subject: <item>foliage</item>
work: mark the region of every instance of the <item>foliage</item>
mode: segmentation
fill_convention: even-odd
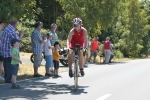
[[[120,50],[116,50],[118,51],[115,51],[114,56],[115,54],[114,58],[118,58],[119,59],[124,57],[122,52]]]
[[[115,19],[114,20],[114,24],[113,22],[111,29],[110,27],[108,31],[102,32],[105,33],[103,34],[108,33],[107,35],[109,35],[113,41],[114,45],[115,43],[115,48],[119,49],[123,53],[125,57],[138,57],[140,53],[143,48],[143,40],[142,40],[146,35],[148,30],[148,26],[146,14],[145,10],[140,8],[140,2],[137,0],[127,0],[125,1],[121,1],[118,6],[117,13],[117,15]],[[106,38],[106,35],[105,36]]]
[[[117,5],[120,0],[91,0],[87,0],[86,2],[83,0],[57,0],[61,5],[63,10],[66,12],[63,17],[59,17],[57,20],[58,24],[61,26],[63,26],[63,30],[67,31],[68,33],[71,28],[71,23],[73,18],[76,17],[81,17],[83,19],[83,23],[84,27],[88,30],[90,36],[93,37],[94,37],[101,33],[100,30],[103,29],[107,29],[111,24],[116,14],[116,9]]]
[[[8,22],[11,18],[15,18],[20,21],[19,25],[18,30],[25,29],[27,32],[22,40],[21,47],[21,51],[27,52],[31,52],[31,42],[30,37],[33,30],[34,30],[32,26],[35,22],[39,20],[44,23],[44,29],[40,32],[45,35],[48,31],[50,24],[54,22],[58,24],[58,28],[57,32],[59,39],[60,44],[61,42],[61,47],[66,47],[66,39],[70,30],[72,27],[72,20],[74,17],[78,17],[82,18],[83,22],[83,26],[88,30],[88,34],[91,39],[99,35],[100,41],[104,41],[107,36],[110,36],[111,40],[118,52],[117,57],[122,56],[122,53],[126,57],[137,57],[144,54],[144,55],[148,56],[150,51],[150,1],[148,0],[85,0],[29,0],[1,0],[0,7],[1,12],[0,17],[0,21]]]
[[[36,4],[35,0],[1,0],[0,7],[1,14],[0,15],[0,20],[5,21],[3,22],[8,22],[10,19],[15,18],[22,21],[22,22],[25,21],[27,20],[25,19],[33,20],[31,19],[36,19],[36,15],[34,14],[38,14],[42,11],[41,10],[40,8],[36,8],[35,4]]]

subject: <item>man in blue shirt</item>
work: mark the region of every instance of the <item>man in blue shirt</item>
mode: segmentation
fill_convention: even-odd
[[[2,42],[1,47],[1,51],[3,58],[4,68],[5,76],[4,74],[5,82],[6,83],[11,83],[11,75],[12,77],[11,72],[11,65],[12,51],[12,47],[10,41],[14,38],[16,38],[20,40],[24,34],[26,32],[23,30],[21,30],[18,35],[16,32],[16,29],[18,25],[18,21],[16,19],[12,19],[14,20],[11,20],[8,26],[7,25],[2,34],[2,39],[1,37]]]
[[[42,66],[41,65],[41,62],[43,49],[43,45],[46,40],[46,37],[44,37],[42,38],[40,31],[42,29],[43,25],[43,23],[39,21],[35,23],[35,29],[32,33],[31,37],[31,41],[32,51],[34,55],[34,67],[33,65],[34,71],[34,77],[39,77],[43,76],[39,74],[38,71],[38,67]]]

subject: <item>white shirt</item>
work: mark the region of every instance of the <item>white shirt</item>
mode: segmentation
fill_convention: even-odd
[[[52,49],[50,49],[48,48],[52,46],[51,45],[50,40],[47,40],[44,44],[44,52],[46,56],[48,55],[52,55]]]

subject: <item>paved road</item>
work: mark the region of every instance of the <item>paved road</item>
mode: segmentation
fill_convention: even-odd
[[[85,69],[86,74],[85,77],[80,77],[79,80],[79,87],[78,91],[75,92],[73,86],[73,78],[69,78],[68,76],[68,72],[66,72],[59,74],[63,77],[57,79],[53,78],[44,77],[42,78],[31,79],[18,82],[21,85],[22,89],[16,90],[9,89],[11,84],[4,84],[0,85],[0,100],[150,100],[150,59],[144,59],[142,60],[136,60],[122,63],[106,65],[89,65],[89,67]]]

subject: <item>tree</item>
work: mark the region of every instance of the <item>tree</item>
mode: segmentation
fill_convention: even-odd
[[[22,21],[22,22],[25,21],[27,20],[25,19],[33,20],[31,19],[36,19],[35,13],[37,14],[41,12],[41,9],[40,8],[36,8],[35,5],[36,4],[35,0],[1,0],[0,7],[1,14],[0,15],[0,20],[2,20],[6,22],[8,22],[10,19],[15,18]]]
[[[69,30],[71,27],[71,23],[73,18],[76,17],[81,17],[83,20],[84,27],[86,27],[88,29],[89,35],[93,37],[96,36],[101,33],[100,29],[104,29],[104,30],[110,27],[111,23],[112,23],[114,18],[116,14],[116,9],[118,4],[120,0],[87,0],[86,2],[83,0],[57,0],[60,4],[61,5],[63,10],[66,12],[63,17],[59,17],[57,21],[58,23],[64,27],[65,25],[65,28],[62,28],[66,31],[64,32],[69,32]]]

